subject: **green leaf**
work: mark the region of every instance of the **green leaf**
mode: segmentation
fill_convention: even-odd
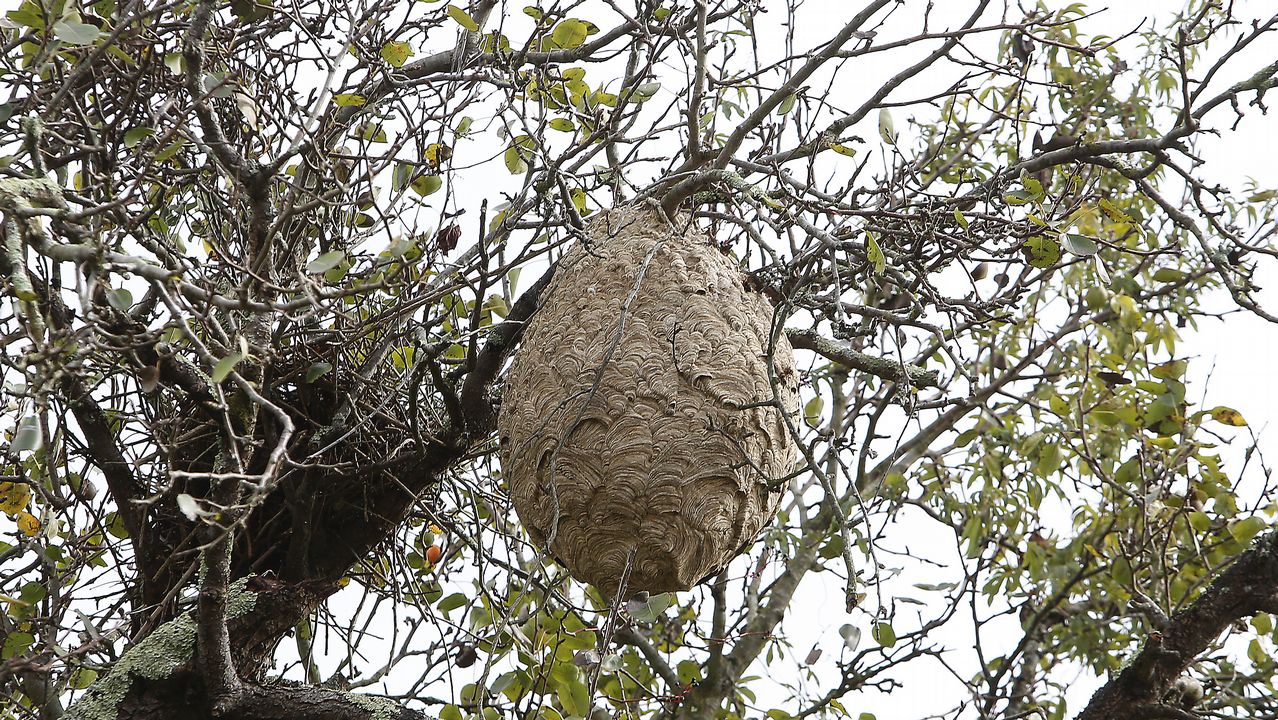
[[[119,288],[108,291],[106,295],[107,304],[121,313],[126,313],[133,304],[133,297],[130,291],[125,288]]]
[[[8,633],[4,640],[3,648],[0,654],[4,659],[11,659],[25,654],[34,642],[34,636],[29,633],[16,631]]]
[[[469,600],[462,593],[453,593],[442,599],[437,605],[437,610],[444,613],[465,606]]]
[[[358,107],[366,104],[366,98],[358,94],[347,94],[343,93],[334,95],[333,99],[335,104],[342,107]]]
[[[818,395],[807,402],[804,407],[804,418],[806,423],[811,427],[815,428],[819,426],[824,402],[822,396]]]
[[[305,382],[308,384],[313,383],[321,377],[332,370],[332,364],[327,362],[317,362],[309,367],[305,377]]]
[[[638,85],[631,96],[634,101],[642,103],[651,98],[662,88],[660,82],[649,82]]]
[[[882,274],[886,268],[886,257],[877,242],[872,233],[866,231],[867,259],[873,266],[875,274]]]
[[[406,42],[389,42],[382,46],[380,53],[381,57],[389,64],[394,67],[398,68],[403,66],[409,57],[413,56],[413,51],[410,45]]]
[[[627,608],[636,621],[647,623],[655,622],[673,602],[673,597],[669,592],[649,597],[646,601],[631,600]]]
[[[419,195],[424,197],[432,194],[439,190],[442,186],[442,179],[436,175],[428,175],[419,177],[413,180],[410,185],[411,189]]]
[[[965,230],[969,229],[969,222],[964,215],[959,209],[954,209],[954,217],[957,223]]]
[[[18,452],[38,449],[42,445],[42,440],[38,416],[30,415],[21,419],[15,429],[10,447],[11,451]]]
[[[504,152],[504,162],[508,170],[512,174],[523,174],[528,170],[528,166],[517,147],[511,144]]]
[[[94,42],[100,37],[101,32],[96,26],[81,22],[77,13],[71,17],[65,18],[54,24],[53,33],[58,39],[73,45],[86,45]]]
[[[1173,283],[1183,281],[1187,276],[1185,272],[1170,268],[1160,268],[1153,273],[1152,279],[1157,282],[1164,283]]]
[[[1273,616],[1266,612],[1262,612],[1253,616],[1250,623],[1259,633],[1267,635],[1272,632],[1274,626],[1273,621]]]
[[[126,539],[129,537],[127,529],[121,516],[115,510],[106,515],[105,528],[110,535],[119,539]]]
[[[1252,516],[1229,525],[1228,530],[1231,536],[1240,543],[1245,544],[1267,527],[1265,520],[1257,516]]]
[[[581,188],[574,187],[569,192],[571,200],[578,213],[583,215],[588,214],[587,196],[585,190]]]
[[[186,142],[185,139],[179,138],[157,153],[154,158],[157,163],[162,163],[174,157],[184,146]]]
[[[514,139],[504,154],[504,163],[511,174],[522,174],[528,170],[528,162],[533,156],[532,151],[535,147],[535,140],[529,136],[523,135]]]
[[[897,641],[897,637],[892,626],[885,622],[877,622],[872,629],[872,636],[881,646],[889,648],[893,647]]]
[[[148,127],[132,128],[126,132],[123,137],[124,144],[126,148],[132,148],[138,145],[145,138],[154,135],[154,130]]]
[[[82,690],[87,688],[95,682],[99,676],[98,672],[91,668],[79,667],[72,672],[70,678],[70,684],[73,688]]]
[[[580,20],[572,18],[568,18],[559,22],[552,31],[551,38],[558,47],[566,49],[576,48],[584,43],[589,34],[589,28],[588,24]]]
[[[311,274],[320,274],[326,272],[342,263],[346,258],[345,252],[338,250],[333,250],[324,253],[308,263],[306,267],[307,272]]]
[[[245,357],[242,353],[236,352],[222,358],[215,364],[210,376],[211,380],[215,383],[220,383],[225,380],[234,369]]]
[[[1062,245],[1064,249],[1075,255],[1086,257],[1094,255],[1098,252],[1098,244],[1092,239],[1083,235],[1071,233],[1066,233],[1063,237]]]
[[[1022,247],[1022,251],[1030,265],[1036,268],[1043,269],[1054,266],[1060,260],[1061,254],[1060,244],[1055,239],[1043,236],[1034,236],[1027,239]]]
[[[1016,190],[1004,194],[1003,199],[1008,205],[1019,206],[1032,202],[1035,198],[1034,194],[1026,190]]]
[[[784,115],[792,111],[796,103],[797,96],[792,93],[782,100],[776,111],[778,115]]]
[[[576,128],[572,120],[565,118],[554,118],[547,125],[552,129],[563,132],[571,132]]]
[[[1206,514],[1200,511],[1194,511],[1188,514],[1188,521],[1191,527],[1196,531],[1200,533],[1205,533],[1209,531],[1211,526],[1211,520]]]
[[[459,592],[455,592],[451,595],[446,597],[436,606],[440,613],[446,613],[451,610],[455,610],[459,607],[463,607],[468,601],[465,596]]]
[[[447,14],[457,23],[470,32],[477,32],[479,29],[479,25],[467,12],[454,5],[450,4],[447,8]]]
[[[392,187],[396,192],[401,191],[408,186],[415,171],[416,166],[410,163],[402,162],[396,164],[395,168],[392,175]]]
[[[45,27],[43,16],[38,6],[29,0],[22,4],[20,8],[6,13],[6,18],[18,25],[29,27],[36,30],[43,30]]]
[[[1154,367],[1150,370],[1150,374],[1155,377],[1166,380],[1175,380],[1183,376],[1187,368],[1187,361],[1183,360],[1176,360],[1164,363]]]

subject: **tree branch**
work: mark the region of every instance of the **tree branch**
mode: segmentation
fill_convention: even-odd
[[[1077,720],[1140,720],[1164,708],[1163,700],[1175,681],[1195,659],[1209,647],[1234,621],[1261,612],[1278,612],[1278,531],[1270,531],[1259,538],[1189,606],[1174,614],[1163,631],[1150,633],[1143,648],[1120,674],[1100,689],[1079,716]]]
[[[874,375],[888,381],[920,388],[939,387],[939,370],[927,370],[915,365],[906,365],[901,362],[882,357],[878,357],[859,352],[838,342],[821,336],[814,330],[791,330],[785,331],[793,347],[813,351],[826,358],[850,369]]]

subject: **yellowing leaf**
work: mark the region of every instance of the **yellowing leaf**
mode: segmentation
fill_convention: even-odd
[[[885,271],[886,265],[886,257],[877,242],[872,233],[867,231],[866,236],[867,254],[867,258],[873,265],[875,274],[881,274]]]
[[[1110,221],[1115,222],[1131,223],[1133,219],[1119,208],[1113,203],[1107,199],[1101,198],[1098,203],[1101,210]]]
[[[30,497],[30,489],[25,483],[3,482],[0,486],[0,511],[12,516],[22,511],[27,507]]]
[[[476,33],[479,29],[479,25],[469,14],[457,6],[450,4],[447,8],[447,14],[455,21],[468,31]]]
[[[1210,414],[1213,420],[1227,425],[1239,427],[1248,425],[1246,421],[1240,412],[1231,408],[1223,406],[1220,406],[1213,409]]]
[[[572,188],[569,192],[572,201],[577,210],[581,214],[587,214],[587,199],[586,192],[581,188]]]
[[[39,520],[33,515],[24,511],[19,511],[16,518],[18,527],[23,533],[29,537],[33,537],[38,534],[41,526]]]
[[[837,143],[832,143],[829,147],[830,149],[839,154],[849,157],[855,156],[856,150],[845,145]]]
[[[356,94],[336,94],[334,97],[334,103],[339,106],[344,107],[356,107],[366,105],[366,97]]]
[[[396,68],[402,67],[409,57],[413,55],[413,51],[410,45],[405,42],[388,42],[381,48],[380,53],[381,57],[389,64]]]
[[[567,18],[559,22],[552,32],[551,38],[559,47],[567,49],[575,48],[583,44],[589,33],[589,26],[583,21],[571,18]]]
[[[452,157],[452,150],[448,145],[439,143],[432,143],[427,146],[424,154],[426,162],[433,166],[438,166]]]

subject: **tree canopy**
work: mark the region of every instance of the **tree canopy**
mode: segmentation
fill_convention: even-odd
[[[1278,19],[1262,5],[1200,0],[1126,26],[1090,3],[759,0],[359,0],[25,0],[4,16],[0,120],[2,450],[0,454],[0,685],[6,718],[872,718],[896,693],[930,697],[942,718],[1273,717],[1278,607],[1278,504],[1247,408],[1203,404],[1185,339],[1203,323],[1242,312],[1275,323],[1256,282],[1275,266],[1278,190],[1223,173],[1213,151],[1238,128],[1265,121]],[[509,363],[561,257],[599,211],[637,204],[697,226],[774,307],[773,325],[797,350],[802,399],[788,426],[800,450],[776,518],[730,567],[693,590],[611,602],[532,543],[512,510],[494,436]],[[839,633],[810,647],[791,640],[816,623]],[[1089,699],[1068,692],[1080,674],[1100,689]]]

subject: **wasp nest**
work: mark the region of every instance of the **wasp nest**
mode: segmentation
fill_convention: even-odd
[[[747,288],[743,272],[694,228],[673,225],[653,208],[633,206],[600,214],[589,223],[586,240],[566,253],[509,371],[499,423],[502,464],[516,511],[534,541],[549,550],[576,577],[609,594],[685,590],[726,566],[774,515],[780,496],[777,480],[792,470],[796,448],[773,398],[789,413],[797,408],[797,380],[791,346],[781,332],[769,354],[774,309],[762,295]],[[768,374],[770,354],[777,393]],[[629,577],[620,587],[632,552]]]

